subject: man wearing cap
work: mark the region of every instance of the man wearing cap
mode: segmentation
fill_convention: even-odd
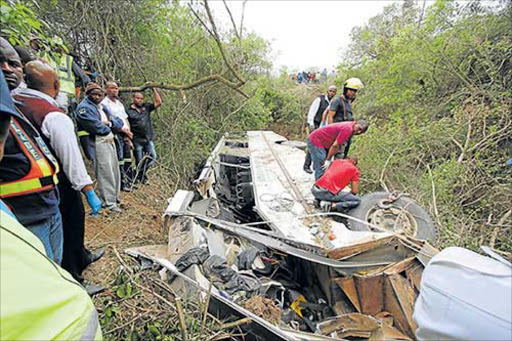
[[[101,104],[104,94],[102,89],[98,84],[90,82],[86,88],[86,98],[78,105],[76,113],[77,121],[78,134],[86,157],[94,162],[95,170],[95,174],[98,181],[98,186],[99,194],[104,206],[114,212],[122,212],[118,206],[121,182],[116,149],[114,138],[114,134],[121,132],[125,133],[129,132],[121,120],[110,113],[109,109]]]
[[[336,95],[337,89],[335,85],[330,85],[327,90],[327,94],[323,94],[317,97],[313,102],[310,107],[307,118],[307,136],[319,127],[321,123],[324,111],[328,108],[333,97]],[[310,168],[311,164],[311,157],[308,149],[306,153],[306,157],[305,162],[303,167],[304,171],[310,174],[312,173]]]

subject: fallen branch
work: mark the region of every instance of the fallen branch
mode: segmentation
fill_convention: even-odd
[[[246,317],[239,320],[232,322],[223,324],[218,327],[214,328],[214,331],[218,331],[226,329],[229,329],[243,325],[248,324],[252,322],[252,320],[250,317]]]
[[[180,297],[176,297],[175,300],[176,306],[178,313],[179,317],[180,327],[182,335],[182,340],[185,341],[187,340],[187,333],[185,319],[181,302],[181,298]]]
[[[141,92],[147,89],[159,88],[165,90],[180,91],[180,92],[188,90],[210,83],[218,82],[223,84],[242,94],[246,99],[250,98],[250,96],[243,92],[240,88],[244,83],[234,83],[219,75],[215,74],[216,75],[210,75],[199,79],[194,82],[187,84],[183,84],[179,85],[160,82],[147,82],[141,86],[137,87],[120,87],[119,90],[121,92]]]
[[[203,311],[203,318],[199,335],[199,339],[201,339],[205,325],[206,325],[206,321],[208,314],[208,310],[211,294],[212,287],[213,285],[213,280],[210,280],[209,288],[205,304]]]

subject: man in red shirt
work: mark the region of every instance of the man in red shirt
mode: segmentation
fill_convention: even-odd
[[[356,157],[350,157],[347,159],[334,160],[331,165],[326,171],[321,178],[316,181],[311,191],[315,198],[320,201],[320,206],[326,208],[330,211],[340,211],[353,208],[359,205],[361,200],[357,195],[360,175],[357,165],[358,161]],[[342,190],[350,184],[351,192],[345,192]]]
[[[323,174],[328,167],[330,161],[336,154],[344,143],[349,140],[351,136],[364,133],[368,128],[368,123],[364,120],[359,120],[357,121],[335,123],[316,130],[309,135],[307,142],[313,163],[313,167],[315,172],[315,180],[318,180]]]

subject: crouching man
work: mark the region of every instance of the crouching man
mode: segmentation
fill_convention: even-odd
[[[357,167],[357,157],[350,157],[347,159],[342,159],[334,160],[330,166],[321,177],[317,180],[312,188],[312,194],[320,203],[320,207],[327,211],[343,211],[357,207],[362,200],[357,196],[360,173]],[[350,192],[343,191],[350,183]]]

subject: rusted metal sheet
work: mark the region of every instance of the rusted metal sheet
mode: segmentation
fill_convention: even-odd
[[[361,306],[361,312],[365,314],[373,315],[377,314],[383,310],[383,303],[384,299],[383,294],[383,275],[378,275],[376,276],[354,276],[355,284]]]
[[[323,335],[328,335],[334,332],[338,332],[338,337],[347,337],[349,336],[369,338],[373,332],[381,327],[378,320],[370,316],[359,313],[353,313],[351,314],[347,314],[335,317],[325,322],[318,324],[318,328]]]
[[[385,320],[358,313],[352,313],[335,317],[318,325],[321,334],[326,335],[330,335],[334,334],[338,338],[343,338],[350,337],[361,338],[371,340],[410,340],[410,338],[393,327],[392,320]]]
[[[335,281],[340,287],[345,294],[356,309],[359,312],[361,312],[361,306],[357,290],[355,286],[355,282],[353,277],[346,277],[342,278],[338,278],[334,279]]]
[[[393,275],[391,276],[386,276],[384,283],[384,306],[386,310],[392,314],[399,329],[408,336],[414,338],[414,332],[417,327],[415,322],[412,317],[415,298],[414,289],[402,275]]]
[[[416,262],[412,267],[411,267],[405,270],[406,276],[409,280],[409,281],[413,283],[414,286],[418,292],[421,290],[421,281],[422,275],[424,268],[422,264],[417,261]]]
[[[371,315],[375,315],[379,313],[383,310],[384,297],[383,292],[383,274],[372,276],[356,276],[335,279],[336,282],[340,287],[358,312]]]
[[[384,340],[411,340],[411,338],[405,335],[396,329],[391,326],[387,325],[382,325],[383,337]]]
[[[364,252],[375,248],[378,246],[388,244],[394,237],[389,235],[388,237],[376,240],[371,240],[365,241],[352,245],[332,250],[327,255],[331,258],[340,260],[346,258],[351,257]]]
[[[399,275],[395,275],[389,277],[394,292],[400,306],[405,316],[410,329],[413,333],[416,330],[417,326],[413,318],[413,314],[415,298],[415,294],[412,287],[405,278]]]
[[[410,268],[414,265],[416,261],[416,257],[414,256],[415,257],[410,257],[400,262],[392,264],[384,269],[383,272],[387,275],[392,275],[400,273]]]

